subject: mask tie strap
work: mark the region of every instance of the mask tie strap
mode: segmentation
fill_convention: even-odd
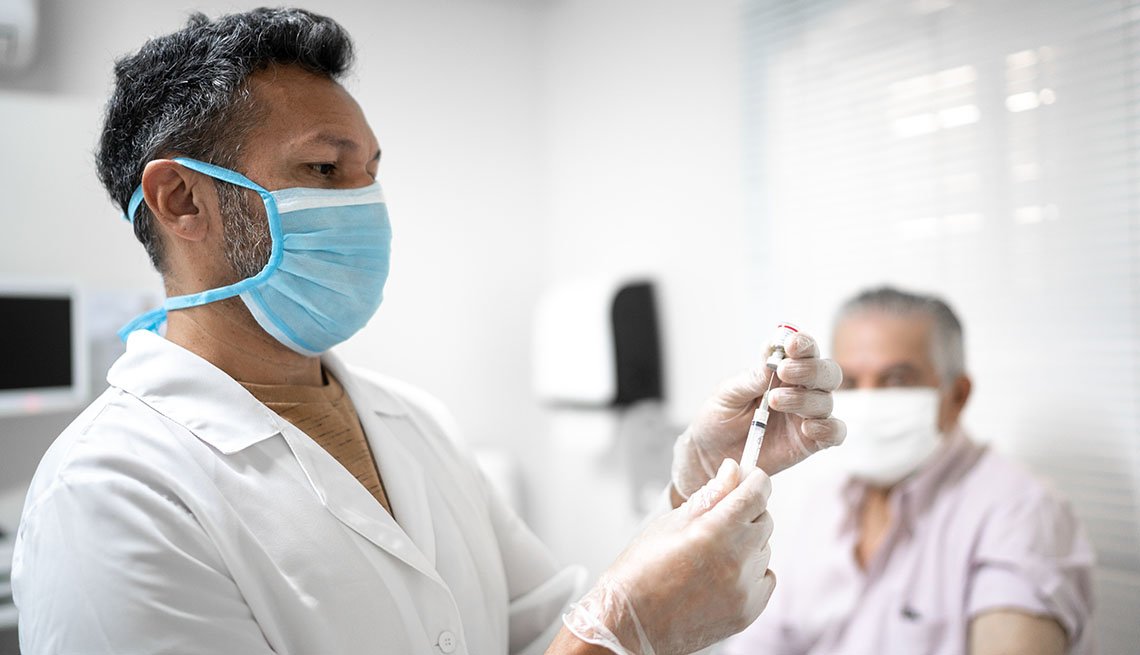
[[[130,223],[133,223],[135,214],[137,213],[139,207],[144,200],[143,190],[141,184],[135,189],[131,197],[126,211],[123,215],[123,219]]]
[[[125,343],[129,334],[136,330],[148,330],[156,333],[160,325],[166,321],[166,309],[163,305],[135,317],[122,328],[117,333],[120,339]]]
[[[139,329],[155,331],[166,321],[167,311],[186,308],[213,302],[238,295],[262,284],[276,271],[283,257],[283,239],[281,223],[275,199],[269,191],[237,172],[215,165],[185,157],[174,157],[174,161],[187,168],[225,182],[258,192],[265,206],[271,242],[270,254],[266,264],[258,274],[226,286],[195,293],[167,298],[162,306],[136,317],[119,331],[120,338],[125,341],[130,332]],[[130,222],[143,200],[141,184],[132,195],[125,218]]]

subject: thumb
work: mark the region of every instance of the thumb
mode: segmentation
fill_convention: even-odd
[[[721,384],[716,397],[721,405],[736,407],[748,407],[763,394],[768,385],[769,376],[773,374],[765,365],[755,368],[751,368],[741,371]]]
[[[724,496],[722,500],[709,510],[708,514],[728,521],[740,523],[751,523],[757,520],[766,511],[768,499],[772,491],[771,479],[765,472],[759,469],[753,469],[741,483]]]
[[[695,517],[704,514],[714,507],[736,487],[740,478],[739,464],[731,459],[724,459],[715,477],[691,495],[684,505],[688,507],[689,516]]]

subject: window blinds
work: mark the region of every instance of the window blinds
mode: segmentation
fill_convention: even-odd
[[[746,186],[755,272],[754,295],[771,323],[795,319],[827,340],[832,313],[842,300],[864,287],[885,283],[943,295],[960,314],[966,329],[968,367],[976,385],[964,422],[975,437],[1019,458],[1070,498],[1098,550],[1097,617],[1102,653],[1134,652],[1140,637],[1140,459],[1140,1],[1030,0],[753,0],[744,4]]]

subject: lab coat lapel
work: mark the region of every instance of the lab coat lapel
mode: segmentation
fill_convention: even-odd
[[[369,541],[437,582],[443,583],[434,568],[434,556],[430,559],[424,555],[409,536],[358,481],[307,435],[290,425],[281,432],[321,502],[337,519]],[[385,485],[391,495],[392,486],[385,478]],[[398,516],[401,511],[412,511],[410,506],[407,510],[394,509]],[[369,427],[366,423],[363,428],[368,432]],[[361,420],[367,418],[362,411]]]
[[[415,435],[414,426],[408,416],[387,416],[371,411],[361,411],[362,424],[375,458],[396,519],[434,568],[436,557],[435,536],[423,468],[405,445],[405,439],[423,438]]]
[[[341,383],[351,399],[360,419],[379,471],[390,504],[399,526],[412,540],[434,569],[436,558],[435,534],[424,471],[420,462],[408,447],[424,437],[418,434],[405,405],[383,389],[365,389],[336,356],[326,353],[322,362]]]

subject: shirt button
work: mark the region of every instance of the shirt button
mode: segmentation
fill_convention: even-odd
[[[439,634],[438,641],[438,645],[444,654],[449,654],[455,651],[456,647],[456,639],[453,633],[445,630]]]

